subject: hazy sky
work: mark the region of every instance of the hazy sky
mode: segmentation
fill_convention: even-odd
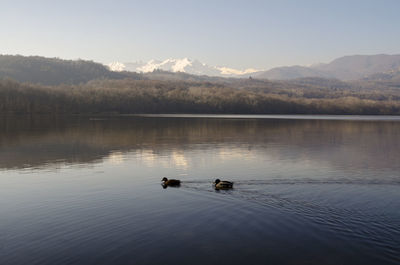
[[[33,0],[27,1],[9,0],[0,0],[0,54],[37,55],[70,59],[82,58],[107,63],[114,61],[130,62],[142,60],[190,57],[212,65],[246,68],[252,67],[266,69],[276,66],[297,64],[304,65],[319,62],[328,62],[337,57],[354,54],[400,54],[400,0],[363,0],[327,1],[323,0],[235,1],[202,0],[196,1],[150,1],[107,1],[103,0],[89,1],[80,0],[56,1]]]

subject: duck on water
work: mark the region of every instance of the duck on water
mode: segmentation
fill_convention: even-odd
[[[214,183],[213,183],[216,190],[225,190],[232,189],[233,187],[233,182],[227,181],[221,181],[220,179],[216,179]],[[162,180],[162,184],[163,188],[172,187],[179,187],[181,183],[181,181],[176,179],[169,179],[165,177]]]
[[[163,188],[172,187],[179,187],[181,183],[181,181],[180,180],[172,179],[167,179],[165,176],[162,180],[162,184]]]
[[[233,187],[233,182],[227,181],[221,181],[220,179],[216,179],[214,183],[214,186],[216,190],[225,189],[225,190],[230,189],[234,188]]]

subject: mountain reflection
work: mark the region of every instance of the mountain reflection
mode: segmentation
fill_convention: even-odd
[[[350,163],[353,168],[383,169],[392,168],[400,163],[400,122],[392,121],[346,121],[324,120],[238,119],[177,118],[155,117],[123,117],[103,118],[78,117],[72,118],[3,116],[0,120],[0,169],[37,168],[47,168],[61,163],[68,164],[87,164],[96,163],[105,159],[114,164],[122,163],[125,153],[136,152],[146,164],[158,163],[159,157],[167,157],[175,167],[188,168],[193,160],[185,154],[193,151],[216,150],[221,158],[234,156],[245,159],[252,159],[255,155],[272,157],[277,160],[281,158],[326,163],[333,167],[346,168]]]

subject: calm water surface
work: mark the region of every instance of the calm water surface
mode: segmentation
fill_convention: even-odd
[[[400,264],[400,119],[396,117],[347,118],[278,116],[172,117],[163,116],[89,117],[64,118],[3,116],[0,120],[0,264],[265,264]],[[216,177],[235,181],[234,190],[215,192],[211,183]],[[162,188],[160,184],[162,177],[182,179],[183,185],[179,188]]]

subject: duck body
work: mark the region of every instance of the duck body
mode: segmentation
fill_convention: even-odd
[[[232,189],[233,187],[233,182],[227,181],[222,181],[218,179],[216,179],[214,183],[215,189],[219,190],[220,189]]]
[[[176,187],[180,186],[181,182],[180,180],[172,179],[168,179],[164,177],[162,180],[162,184],[164,187],[173,186],[171,187]]]

